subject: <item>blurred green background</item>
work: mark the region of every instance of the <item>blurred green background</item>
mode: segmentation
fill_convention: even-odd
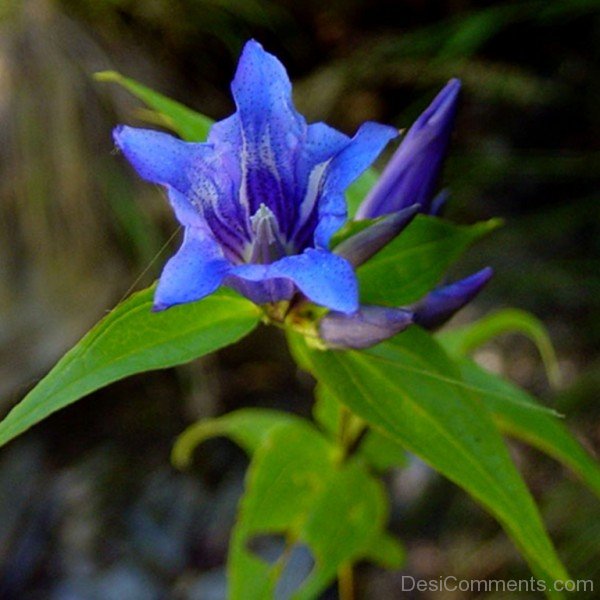
[[[464,223],[500,215],[507,225],[471,251],[454,276],[492,264],[497,274],[487,291],[459,319],[472,319],[495,307],[515,306],[532,311],[547,323],[559,356],[563,377],[561,389],[549,390],[539,358],[529,342],[511,335],[483,348],[478,358],[558,407],[592,453],[600,448],[599,366],[600,242],[600,111],[600,2],[596,0],[540,0],[503,3],[465,0],[362,0],[294,2],[290,0],[0,0],[0,409],[4,414],[75,340],[127,293],[151,283],[177,243],[176,224],[159,190],[140,182],[122,157],[114,154],[110,131],[117,123],[142,124],[147,115],[137,101],[113,84],[93,81],[92,73],[113,68],[219,120],[233,111],[228,87],[242,43],[253,36],[284,61],[294,82],[297,105],[311,121],[322,120],[350,133],[367,118],[406,128],[451,76],[463,79],[464,93],[444,182],[453,192],[446,216]],[[293,366],[277,333],[261,330],[236,347],[186,367],[122,381],[51,418],[0,453],[0,598],[73,600],[223,599],[223,565],[247,459],[227,441],[205,444],[192,474],[175,473],[167,459],[173,438],[192,420],[246,405],[271,406],[309,414],[311,381]],[[400,576],[478,578],[530,577],[526,568],[496,523],[463,493],[416,461],[387,477],[393,500],[392,525],[410,551],[405,570],[391,574],[365,565],[357,571],[359,598],[400,598]],[[597,501],[566,471],[537,452],[511,442],[514,455],[542,509],[549,528],[573,577],[594,579],[600,591],[600,512]],[[475,597],[462,594],[421,594],[414,598]]]

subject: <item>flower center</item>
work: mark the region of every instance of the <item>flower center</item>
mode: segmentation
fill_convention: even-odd
[[[268,264],[274,262],[288,253],[286,249],[277,219],[272,210],[263,203],[261,203],[257,211],[250,218],[253,239],[250,246],[247,254],[249,263]]]

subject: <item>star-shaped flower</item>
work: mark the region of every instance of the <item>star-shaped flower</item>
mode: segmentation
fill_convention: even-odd
[[[204,298],[222,285],[230,286],[258,304],[273,303],[290,299],[298,292],[316,304],[347,314],[358,311],[358,286],[352,266],[346,259],[329,251],[330,238],[347,219],[344,191],[375,159],[388,142],[399,134],[393,127],[367,122],[351,138],[323,123],[308,124],[296,110],[292,101],[290,81],[282,64],[256,41],[249,41],[244,49],[231,87],[237,110],[234,114],[213,126],[206,143],[189,143],[162,132],[119,126],[114,133],[115,142],[143,178],[165,187],[177,218],[185,230],[183,244],[163,270],[155,295],[155,310]]]

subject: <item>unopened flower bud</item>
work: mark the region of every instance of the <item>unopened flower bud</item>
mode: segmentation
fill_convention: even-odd
[[[320,336],[327,346],[340,349],[362,349],[370,347],[403,331],[413,322],[413,315],[411,311],[404,309],[379,306],[362,306],[359,311],[351,315],[333,311],[325,315],[319,325]]]
[[[342,242],[334,249],[334,253],[344,258],[354,266],[357,267],[364,263],[391,241],[410,223],[419,210],[419,205],[414,205],[385,217],[374,224]]]
[[[437,184],[453,125],[461,83],[458,79],[452,79],[437,96],[426,110],[422,113],[409,130],[383,172],[382,176],[359,207],[357,214],[357,219],[372,218],[398,211],[415,203],[421,204],[421,212],[430,213],[432,197]]]
[[[473,299],[483,288],[491,278],[494,270],[488,267],[466,278],[445,286],[435,289],[412,307],[415,323],[427,329],[436,329],[445,323],[457,312]]]

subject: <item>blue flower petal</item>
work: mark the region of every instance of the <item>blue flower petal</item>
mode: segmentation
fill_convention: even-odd
[[[175,305],[198,300],[212,293],[219,287],[230,268],[230,264],[224,257],[217,243],[205,229],[197,227],[187,227],[185,231],[184,240],[180,249],[167,263],[161,275],[154,299],[154,310],[159,311]]]
[[[308,125],[306,137],[302,145],[302,151],[297,161],[296,172],[297,192],[296,190],[297,204],[294,229],[290,237],[298,251],[312,245],[314,233],[318,220],[318,202],[321,196],[327,168],[333,157],[342,151],[350,143],[351,138],[321,122]]]
[[[205,227],[205,221],[200,210],[190,202],[190,199],[173,187],[167,186],[168,197],[177,219],[184,227]]]
[[[352,141],[350,137],[320,121],[309,125],[303,147],[303,152],[306,164],[308,164],[311,170],[316,165],[327,161],[343,150]]]
[[[290,300],[296,292],[295,284],[289,279],[279,278],[253,281],[234,275],[230,275],[223,281],[224,285],[232,288],[256,304],[260,305],[270,303],[276,303],[285,300]]]
[[[239,265],[232,268],[231,273],[243,279],[256,282],[282,278],[291,280],[300,291],[310,300],[322,306],[345,313],[352,313],[358,310],[358,286],[356,277],[350,264],[344,259],[327,252],[308,248],[302,254],[285,257],[271,264],[265,265]]]
[[[237,137],[241,142],[240,152],[244,179],[240,192],[242,202],[247,204],[250,215],[254,214],[263,202],[276,215],[282,231],[287,234],[292,230],[297,188],[295,178],[295,167],[302,140],[306,134],[306,122],[292,104],[291,85],[285,69],[278,59],[265,51],[258,42],[251,40],[245,45],[231,88],[237,108],[239,131],[232,119],[226,128],[222,126],[217,137],[233,139]]]
[[[233,257],[239,257],[250,238],[247,213],[239,202],[238,195],[240,184],[239,159],[234,156],[234,147],[225,144],[217,148],[211,143],[202,144],[185,142],[162,132],[120,126],[114,133],[115,142],[143,178],[154,183],[161,184],[167,188],[170,201],[181,225],[200,227],[207,223],[215,236]]]
[[[206,144],[186,142],[162,132],[125,126],[117,126],[112,135],[117,146],[124,154],[137,171],[141,177],[150,182],[173,187],[184,194],[188,192],[190,185],[189,174],[190,166],[196,158],[209,152],[213,149]]]
[[[342,226],[347,217],[347,209],[344,193],[347,187],[370,166],[391,139],[397,137],[398,131],[392,127],[370,122],[361,126],[355,135],[345,147],[332,159],[327,169],[318,208],[319,214],[319,222],[315,231],[315,247],[320,248],[327,248],[332,235]]]

